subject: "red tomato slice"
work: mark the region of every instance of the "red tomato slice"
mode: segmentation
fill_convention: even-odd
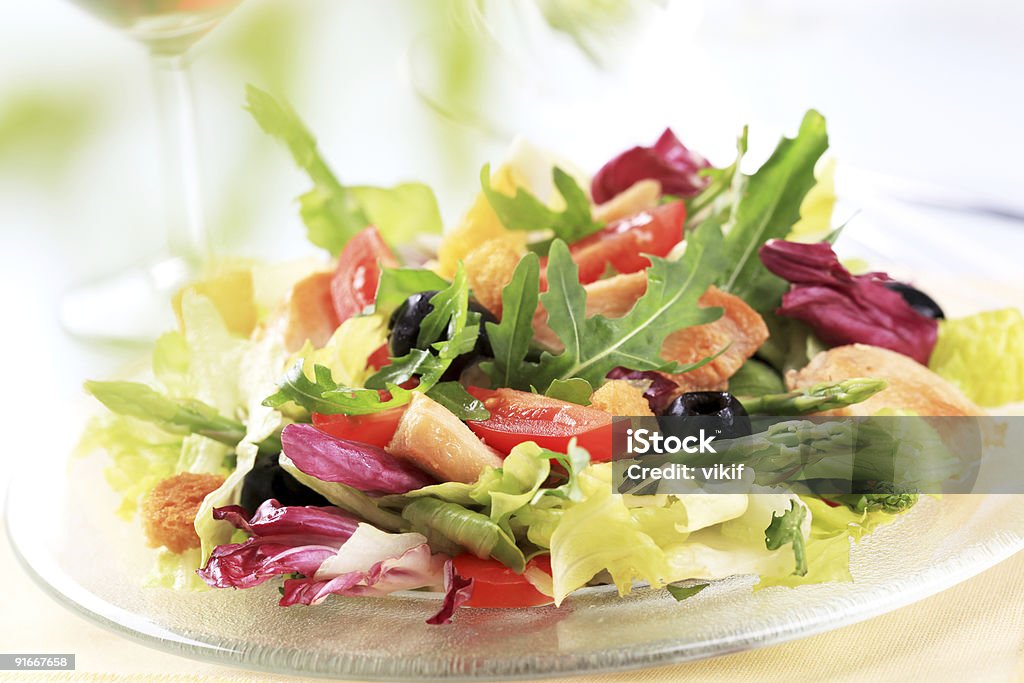
[[[539,606],[551,603],[553,599],[537,590],[524,576],[516,573],[496,560],[490,559],[482,559],[470,554],[462,554],[452,560],[458,575],[474,580],[471,597],[465,604],[470,607],[489,608],[507,608]],[[550,556],[542,555],[529,561],[526,569],[537,568],[551,575]]]
[[[312,421],[314,426],[321,431],[335,437],[373,445],[383,448],[390,442],[395,433],[399,421],[405,410],[403,406],[376,413],[364,415],[332,415],[316,413],[312,413]]]
[[[573,259],[579,266],[579,281],[585,284],[600,279],[609,264],[619,273],[631,273],[646,269],[651,261],[642,254],[664,257],[683,239],[683,224],[687,215],[683,201],[674,201],[614,223],[570,246]]]
[[[336,270],[331,282],[331,294],[334,307],[340,323],[360,313],[375,300],[382,267],[398,267],[398,262],[393,253],[381,237],[376,227],[370,226],[355,235],[348,243],[340,254]]]
[[[368,366],[378,370],[390,364],[389,349],[387,343],[383,344],[368,357]]]
[[[517,445],[531,440],[543,448],[564,453],[571,439],[576,436],[578,445],[586,449],[594,462],[610,461],[612,453],[612,416],[603,411],[531,393],[505,388],[493,390],[470,387],[467,391],[484,403],[490,414],[490,418],[482,421],[467,421],[468,425],[478,437],[497,450],[507,455]]]

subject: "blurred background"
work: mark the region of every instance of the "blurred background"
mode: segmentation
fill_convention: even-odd
[[[751,160],[762,160],[781,134],[794,132],[804,110],[814,106],[828,117],[844,220],[856,213],[845,250],[935,278],[987,278],[1020,290],[1024,232],[1021,182],[1024,51],[1024,5],[1006,0],[916,0],[828,3],[810,0],[246,0],[189,52],[195,84],[203,202],[216,253],[279,258],[316,253],[306,242],[295,199],[308,185],[284,150],[260,131],[243,107],[246,82],[286,97],[305,119],[343,183],[387,185],[417,179],[435,187],[446,224],[453,224],[476,191],[480,165],[497,159],[519,133],[592,172],[615,153],[633,144],[650,144],[668,124],[685,143],[717,163],[728,163],[743,124],[751,125]],[[0,5],[0,284],[6,321],[0,339],[5,368],[0,412],[14,449],[65,448],[73,438],[51,428],[67,405],[80,399],[83,378],[110,374],[141,353],[140,347],[77,340],[61,331],[57,313],[61,297],[70,287],[145,261],[165,247],[157,101],[145,48],[67,0],[1,0]]]

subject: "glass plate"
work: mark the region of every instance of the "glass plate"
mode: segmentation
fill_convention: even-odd
[[[816,633],[881,614],[943,590],[986,569],[1024,547],[1024,495],[948,496],[941,500],[925,499],[906,515],[862,541],[852,552],[853,582],[753,591],[754,577],[736,577],[718,582],[694,597],[679,604],[664,591],[639,590],[622,600],[612,590],[590,589],[570,598],[560,609],[549,607],[515,610],[462,609],[451,626],[429,626],[423,621],[436,610],[435,598],[421,594],[384,598],[333,598],[317,607],[278,608],[276,584],[249,590],[182,593],[139,585],[152,563],[152,551],[142,546],[139,528],[113,516],[117,501],[102,479],[103,457],[72,460],[41,457],[16,474],[8,497],[7,528],[19,560],[55,599],[103,626],[157,648],[190,657],[273,672],[367,679],[477,679],[527,677],[617,670],[667,664],[758,647]],[[38,494],[45,481],[48,502],[40,505]]]

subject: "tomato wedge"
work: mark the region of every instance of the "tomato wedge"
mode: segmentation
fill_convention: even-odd
[[[610,264],[618,273],[631,273],[646,269],[650,264],[650,260],[642,254],[664,257],[683,239],[683,224],[687,215],[683,201],[673,201],[614,223],[569,246],[573,259],[578,265],[580,282],[586,284],[600,279]]]
[[[368,366],[376,370],[383,368],[391,363],[388,345],[385,343],[376,349],[368,358],[367,362]]]
[[[376,227],[370,226],[355,235],[348,243],[342,251],[330,286],[333,305],[339,320],[339,324],[360,313],[375,300],[382,267],[398,267],[398,262],[391,250],[383,240]]]
[[[506,388],[494,390],[470,387],[468,392],[483,402],[490,413],[490,418],[482,421],[467,421],[468,425],[478,437],[497,450],[507,455],[517,445],[531,440],[543,448],[564,453],[571,439],[576,436],[578,445],[586,449],[594,462],[610,461],[612,454],[612,416],[603,411],[540,395]]]
[[[488,608],[505,608],[528,607],[543,605],[553,602],[553,598],[540,592],[525,576],[533,570],[539,570],[551,575],[550,555],[542,555],[530,560],[523,575],[518,574],[496,560],[490,559],[482,559],[470,554],[462,554],[452,560],[458,575],[474,580],[471,597],[464,604],[471,607]]]
[[[312,421],[314,426],[321,431],[335,437],[373,445],[383,448],[387,446],[394,435],[401,417],[405,410],[403,406],[376,413],[364,415],[333,415],[316,413],[312,413]]]

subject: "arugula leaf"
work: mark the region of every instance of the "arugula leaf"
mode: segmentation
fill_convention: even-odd
[[[375,303],[375,311],[390,311],[396,308],[410,296],[420,292],[445,289],[450,283],[434,272],[420,268],[384,268],[381,273]]]
[[[682,586],[670,584],[666,585],[666,590],[678,601],[682,601],[688,598],[695,596],[711,584],[703,583],[705,584],[696,584],[688,586]]]
[[[367,380],[366,388],[344,387],[335,382],[328,368],[318,365],[314,366],[314,380],[307,379],[300,360],[284,377],[277,392],[264,401],[264,405],[277,408],[290,400],[311,412],[356,415],[374,413],[407,404],[412,396],[412,391],[427,392],[436,385],[453,360],[474,348],[479,332],[479,314],[468,311],[468,281],[464,268],[460,265],[453,282],[430,299],[434,307],[421,323],[419,343],[428,348],[414,348],[406,355],[395,359]],[[398,386],[414,376],[419,376],[419,384],[411,391]],[[383,401],[377,389],[389,391],[391,398]],[[429,343],[442,336],[441,342]]]
[[[528,378],[536,368],[536,364],[525,361],[534,334],[532,324],[539,300],[539,259],[536,254],[529,253],[524,256],[515,269],[512,279],[504,288],[502,294],[502,317],[499,323],[484,323],[494,354],[494,360],[481,363],[481,368],[490,378],[495,386],[524,389],[529,387]]]
[[[484,165],[480,175],[482,191],[502,224],[510,230],[532,231],[551,230],[555,238],[572,243],[599,230],[603,226],[592,218],[590,201],[586,193],[569,174],[556,166],[553,171],[554,185],[564,200],[565,208],[561,211],[552,210],[532,194],[521,188],[516,188],[514,196],[509,196],[491,188],[489,165]]]
[[[742,298],[757,311],[765,312],[774,308],[787,286],[785,281],[769,272],[758,259],[758,249],[770,238],[784,238],[799,219],[801,201],[815,183],[814,166],[828,146],[825,120],[817,111],[809,110],[804,117],[796,138],[783,138],[765,164],[753,175],[745,178],[745,183],[728,218],[724,248],[728,264],[718,281],[719,287]]]
[[[545,393],[546,396],[570,402],[584,406],[590,405],[590,398],[594,391],[591,384],[587,380],[579,378],[571,378],[565,380],[557,379],[552,382]]]
[[[461,420],[487,420],[490,416],[489,412],[481,401],[473,396],[458,382],[450,381],[439,383],[426,392],[428,396],[449,410]]]
[[[300,359],[292,366],[279,383],[278,391],[264,400],[263,405],[273,408],[278,408],[290,401],[312,413],[357,415],[373,413],[406,404],[411,397],[410,391],[392,384],[387,387],[393,397],[388,401],[381,401],[379,394],[376,390],[344,387],[334,381],[330,369],[321,365],[314,365],[314,379],[310,380],[306,375],[304,369],[304,361]]]
[[[652,257],[652,265],[647,271],[648,282],[645,294],[639,298],[630,311],[620,318],[586,317],[586,289],[578,282],[578,270],[565,243],[557,240],[552,246],[547,272],[549,289],[540,298],[548,314],[548,324],[565,346],[559,355],[544,352],[532,382],[543,392],[554,380],[578,377],[589,381],[592,386],[601,383],[611,369],[620,366],[635,370],[658,370],[675,373],[687,372],[713,359],[708,358],[686,367],[660,358],[660,348],[668,335],[682,328],[708,323],[721,316],[721,308],[699,308],[698,301],[720,268],[721,235],[719,231],[700,229],[691,234],[682,260],[673,261]]]
[[[312,179],[313,187],[299,198],[301,216],[307,228],[308,240],[336,256],[352,236],[370,224],[377,225],[385,239],[398,244],[418,234],[439,234],[442,230],[442,222],[436,200],[430,188],[420,183],[405,183],[389,189],[370,187],[347,187],[341,184],[319,152],[315,139],[295,112],[288,104],[249,84],[247,88],[247,108],[263,131],[285,144],[297,164]]]
[[[171,399],[142,383],[119,381],[90,381],[84,382],[84,388],[112,412],[152,423],[168,432],[182,434],[198,434],[232,447],[236,446],[245,436],[246,429],[242,423],[222,416],[211,406],[195,399]],[[260,444],[260,449],[265,452],[280,452],[280,443],[274,437]]]
[[[710,178],[710,182],[700,194],[686,200],[687,218],[684,228],[689,228],[700,223],[706,218],[705,211],[710,209],[710,213],[714,216],[716,221],[722,222],[727,217],[731,202],[716,213],[714,205],[730,193],[737,197],[742,191],[742,184],[745,178],[742,174],[738,174],[739,167],[748,149],[748,127],[745,126],[737,142],[737,156],[732,164],[723,168],[713,168],[705,169],[700,173]]]
[[[802,531],[802,526],[807,514],[806,508],[795,501],[791,501],[791,507],[781,515],[773,513],[772,521],[765,533],[766,547],[770,550],[777,550],[787,543],[791,543],[795,558],[795,570],[793,574],[801,576],[806,575],[808,570],[807,565],[805,541]]]

